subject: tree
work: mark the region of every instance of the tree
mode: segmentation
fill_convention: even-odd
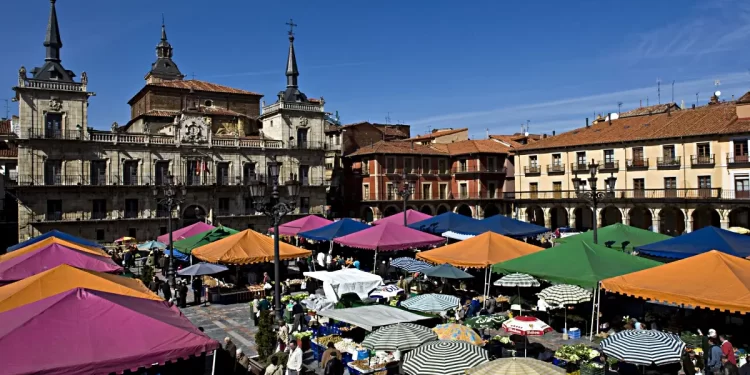
[[[274,321],[272,312],[270,310],[260,311],[258,330],[255,336],[255,341],[256,343],[259,360],[267,363],[271,355],[273,355],[277,342],[275,333],[273,329],[273,323]]]

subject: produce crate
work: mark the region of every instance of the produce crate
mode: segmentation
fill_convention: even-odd
[[[605,373],[605,368],[596,368],[584,365],[582,365],[580,369],[580,375],[604,375]]]

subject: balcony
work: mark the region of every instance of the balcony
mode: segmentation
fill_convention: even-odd
[[[484,166],[474,167],[464,166],[460,166],[452,169],[452,173],[456,174],[465,173],[472,173],[503,174],[507,173],[507,169],[504,167],[488,167]]]
[[[466,200],[508,199],[512,199],[512,194],[511,196],[499,191],[490,192],[485,190],[480,192],[476,191],[467,191],[461,192],[447,191],[439,192],[431,191],[427,192],[423,191],[414,191],[409,198],[410,201],[443,201]],[[371,192],[370,196],[362,199],[364,201],[403,201],[403,198],[395,191],[391,191],[373,195]]]
[[[711,168],[715,166],[715,157],[713,153],[709,155],[695,155],[691,157],[691,167],[696,168]]]
[[[637,158],[635,159],[628,159],[626,163],[626,167],[628,171],[647,170],[649,169],[649,159],[647,158]]]
[[[88,221],[116,220],[123,219],[133,220],[134,219],[144,220],[151,219],[166,219],[168,215],[159,216],[155,210],[150,213],[144,212],[139,212],[135,213],[130,211],[109,211],[105,212],[101,211],[79,211],[75,212],[51,212],[31,215],[34,222],[65,222]],[[177,218],[176,212],[171,217]]]
[[[750,167],[750,155],[737,155],[729,153],[727,155],[727,163],[728,167]]]
[[[571,163],[571,173],[577,174],[578,173],[589,173],[589,168],[588,164],[584,163]]]
[[[681,159],[680,155],[675,157],[661,157],[657,158],[657,169],[680,169],[681,165]]]
[[[401,175],[402,173],[402,169],[397,168],[393,167],[387,167],[385,170],[385,174],[388,175]]]
[[[604,173],[616,172],[619,171],[619,160],[612,160],[608,161],[601,162],[599,168],[599,172]]]
[[[547,174],[550,175],[557,175],[564,174],[565,172],[565,166],[562,164],[557,163],[559,164],[551,164],[547,165]]]
[[[660,189],[617,189],[613,198],[608,198],[614,202],[624,202],[628,200],[708,200],[723,200],[746,199],[750,200],[750,194],[746,191],[740,191],[726,190],[719,188],[689,188],[685,189],[667,188]],[[575,191],[569,190],[561,190],[557,191],[533,191],[513,192],[513,198],[520,200],[579,200]]]
[[[541,167],[537,165],[530,165],[532,166],[528,166],[524,167],[525,174],[528,175],[540,175],[541,173]]]

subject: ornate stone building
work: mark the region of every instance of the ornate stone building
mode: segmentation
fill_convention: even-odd
[[[57,229],[103,242],[110,242],[122,236],[150,239],[166,232],[168,215],[176,218],[178,227],[201,219],[239,229],[268,226],[268,220],[254,212],[244,186],[249,180],[267,175],[267,163],[274,159],[281,163],[280,184],[292,179],[300,180],[302,186],[298,200],[298,214],[325,213],[325,122],[324,101],[308,98],[299,90],[294,38],[290,32],[286,75],[287,86],[270,105],[261,104],[262,94],[197,80],[185,80],[173,58],[173,51],[162,24],[161,38],[156,48],[157,58],[145,78],[147,84],[130,99],[131,119],[121,126],[114,122],[109,131],[95,130],[88,122],[87,113],[90,97],[96,95],[88,89],[88,77],[84,71],[76,82],[74,73],[62,67],[60,52],[62,45],[53,0],[44,45],[47,53],[44,65],[29,72],[23,67],[19,70],[18,85],[14,88],[19,105],[18,166],[18,228],[20,241],[52,229]],[[171,214],[151,194],[151,186],[165,184],[168,175],[187,187],[184,202]]]

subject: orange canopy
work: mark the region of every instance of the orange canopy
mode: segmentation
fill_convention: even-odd
[[[705,253],[640,271],[607,279],[601,281],[602,288],[609,291],[662,302],[735,312],[750,313],[750,261],[714,250]]]
[[[212,263],[233,264],[247,264],[265,262],[270,262],[274,260],[274,251],[273,238],[264,235],[249,229],[224,238],[197,248],[192,251],[192,255],[199,259]],[[280,260],[299,258],[297,257],[307,257],[311,255],[311,251],[305,250],[283,242],[279,243]]]
[[[76,288],[88,289],[133,297],[161,301],[160,297],[153,293],[139,280],[121,276],[117,276],[93,271],[83,270],[66,265],[61,265],[52,269],[5,286],[0,287],[0,313]]]
[[[0,256],[0,262],[17,257],[47,246],[54,244],[59,244],[72,249],[103,257],[111,257],[103,250],[78,244],[60,239],[56,237],[50,237],[43,240]]]
[[[449,245],[418,253],[416,257],[431,263],[440,264],[448,263],[454,266],[482,268],[543,250],[542,248],[492,232],[486,232],[477,236]]]

